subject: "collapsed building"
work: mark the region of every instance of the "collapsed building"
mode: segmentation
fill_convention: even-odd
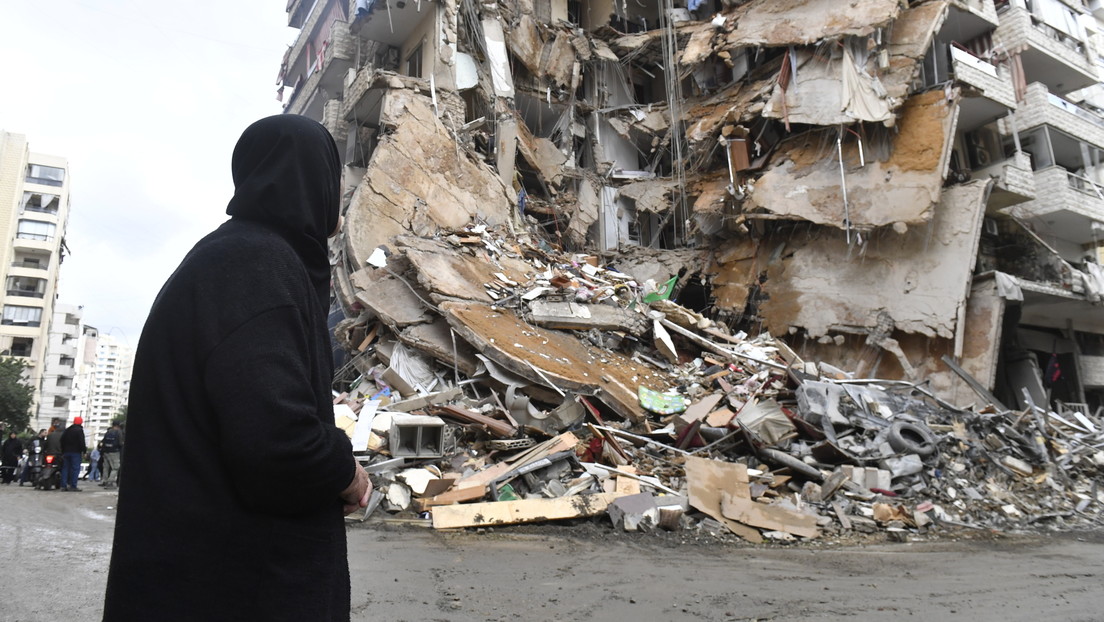
[[[344,226],[333,247],[336,334],[347,357],[335,385],[352,408],[423,413],[493,432],[497,450],[523,449],[522,430],[545,439],[537,461],[573,446],[563,435],[590,425],[594,463],[628,465],[627,447],[655,452],[658,433],[683,468],[657,490],[685,493],[691,471],[765,492],[735,465],[765,479],[757,464],[698,464],[687,448],[736,445],[787,474],[768,478],[775,488],[807,480],[825,488],[806,497],[827,503],[842,484],[808,466],[847,466],[853,493],[925,491],[914,469],[885,461],[924,454],[943,431],[967,454],[971,429],[996,452],[994,425],[1020,439],[996,462],[1005,476],[1037,476],[1042,465],[1092,464],[1104,390],[1104,270],[1103,116],[1095,104],[1100,27],[1088,4],[1064,0],[857,0],[844,11],[828,0],[498,0],[289,0],[289,24],[302,32],[280,67],[279,92],[287,111],[323,122],[345,152]],[[1082,513],[1097,490],[1070,480],[1067,504]],[[730,516],[763,513],[730,497],[731,514],[709,515],[751,538]],[[452,500],[500,499],[501,486],[484,473],[478,491]],[[1064,426],[1064,463],[1034,438],[1059,439],[1052,425]],[[912,391],[906,401],[870,395],[887,387]],[[892,474],[892,481],[866,482],[863,468]],[[436,440],[435,424],[409,424]],[[610,474],[588,465],[586,472],[604,481]],[[883,381],[865,391],[854,388],[869,378]],[[581,485],[578,466],[563,483]]]

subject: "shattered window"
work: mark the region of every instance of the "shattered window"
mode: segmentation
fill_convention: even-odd
[[[60,196],[51,194],[24,192],[23,198],[21,206],[22,211],[30,211],[57,215],[60,202]]]

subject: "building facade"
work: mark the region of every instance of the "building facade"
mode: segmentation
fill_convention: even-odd
[[[0,353],[21,358],[28,364],[29,379],[35,388],[33,418],[38,428],[49,421],[51,412],[56,411],[52,396],[45,402],[44,391],[57,388],[43,386],[47,379],[47,346],[50,338],[60,266],[65,252],[64,238],[70,206],[69,192],[70,182],[67,162],[64,158],[31,152],[25,136],[0,130],[0,264],[4,269],[5,287],[0,305]]]
[[[41,383],[41,394],[38,411],[37,422],[42,424],[58,418],[64,421],[70,420],[70,414],[74,397],[74,392],[77,387],[78,363],[82,357],[82,334],[81,309],[75,305],[55,304],[54,313],[50,326]]]
[[[979,400],[978,386],[1012,408],[1032,403],[1094,411],[1104,405],[1104,250],[1104,111],[1098,85],[1104,61],[1099,0],[865,0],[849,3],[845,19],[832,1],[646,0],[640,1],[509,0],[495,4],[455,0],[290,0],[289,24],[302,32],[282,61],[280,92],[286,112],[310,116],[329,128],[345,155],[344,226],[335,247],[337,300],[352,315],[370,255],[400,236],[427,236],[473,224],[533,227],[553,245],[633,267],[637,280],[679,278],[674,299],[731,327],[783,336],[795,352],[867,376],[924,382],[936,393],[959,404]]]
[[[88,411],[86,428],[91,439],[99,440],[127,405],[133,362],[133,349],[111,335],[98,334],[94,337],[94,366],[92,370],[88,402]],[[90,341],[89,354],[93,351]]]

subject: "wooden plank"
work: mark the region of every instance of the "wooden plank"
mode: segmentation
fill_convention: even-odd
[[[599,493],[552,499],[532,499],[439,506],[432,509],[433,528],[440,529],[495,525],[503,525],[545,521],[594,516],[603,513],[612,501],[624,495],[616,493]]]
[[[435,496],[418,499],[413,500],[414,507],[420,512],[425,511],[431,507],[447,505],[469,501],[474,501],[480,499],[486,495],[486,489],[484,486],[470,486],[466,488],[453,489]]]
[[[816,525],[816,517],[775,505],[762,504],[749,499],[721,492],[721,513],[727,518],[760,528],[777,531],[781,531],[795,535],[810,538],[816,538],[819,534]]]
[[[763,541],[760,533],[755,529],[725,517],[721,510],[721,499],[722,491],[734,496],[751,499],[746,465],[693,457],[687,457],[685,465],[690,505],[725,525],[730,531],[751,542],[758,543]]]
[[[623,476],[617,476],[615,484],[615,492],[627,495],[639,494],[641,489],[639,480],[633,477]],[[629,475],[637,476],[637,469],[630,465],[617,466],[617,471]]]

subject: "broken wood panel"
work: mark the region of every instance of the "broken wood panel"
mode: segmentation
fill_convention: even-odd
[[[526,499],[511,501],[487,502],[458,505],[448,505],[435,507],[431,510],[433,527],[439,529],[501,525],[557,520],[594,516],[603,513],[611,502],[624,495],[617,493],[598,493],[551,499]]]
[[[688,456],[686,460],[685,468],[690,505],[725,525],[729,530],[753,543],[762,542],[762,537],[758,531],[743,524],[725,517],[721,511],[722,493],[727,493],[737,497],[750,499],[750,489],[746,465]]]
[[[744,207],[745,211],[760,208],[776,214],[839,228],[849,221],[852,227],[866,229],[892,225],[896,223],[917,224],[928,222],[942,191],[945,159],[953,146],[953,134],[958,112],[957,99],[947,100],[942,89],[911,97],[902,108],[896,132],[885,135],[889,157],[883,161],[875,160],[869,143],[864,146],[865,166],[860,158],[856,137],[848,132],[843,141],[843,161],[845,169],[842,180],[836,145],[838,128],[806,133],[785,142],[774,156],[772,165],[757,181]],[[846,184],[846,204],[841,184]]]
[[[413,502],[415,509],[420,512],[426,511],[433,507],[478,500],[486,495],[486,490],[485,486],[469,486],[465,488],[456,488],[427,498],[415,499]]]
[[[760,528],[769,530],[780,531],[807,538],[816,538],[819,534],[816,525],[816,517],[779,506],[760,503],[726,493],[722,493],[721,509],[723,515],[727,518]]]
[[[883,313],[899,331],[927,336],[954,337],[959,307],[966,302],[989,181],[975,181],[945,189],[930,227],[916,227],[901,235],[888,230],[867,236],[863,253],[856,253],[841,231],[823,229],[806,234],[786,234],[786,255],[767,266],[767,281],[762,285],[769,298],[762,303],[761,314],[771,334],[787,334],[790,327],[805,328],[811,337],[823,336],[837,327],[872,330],[885,323]],[[778,245],[765,243],[761,248],[772,252]]]
[[[640,365],[617,353],[597,349],[567,333],[552,331],[526,324],[510,311],[493,309],[485,304],[442,302],[440,308],[452,327],[483,354],[512,372],[544,386],[551,383],[560,389],[595,395],[621,416],[636,421],[640,420],[646,415],[638,402],[637,389],[641,386],[662,391],[665,379],[658,376],[656,371]]]
[[[383,136],[371,157],[364,180],[358,187],[346,212],[344,224],[350,261],[353,265],[364,265],[371,252],[400,234],[431,235],[442,229],[457,229],[477,219],[493,226],[505,223],[514,209],[514,194],[489,167],[465,155],[442,124],[434,116],[428,98],[403,90],[390,90],[384,99],[390,101],[389,107],[401,121],[392,133]]]
[[[726,34],[726,48],[758,46],[783,46],[808,44],[826,39],[837,39],[847,35],[855,36],[870,35],[878,29],[889,25],[900,13],[902,3],[897,0],[851,0],[844,9],[837,0],[753,0],[725,14],[728,23],[735,22],[736,27]]]

